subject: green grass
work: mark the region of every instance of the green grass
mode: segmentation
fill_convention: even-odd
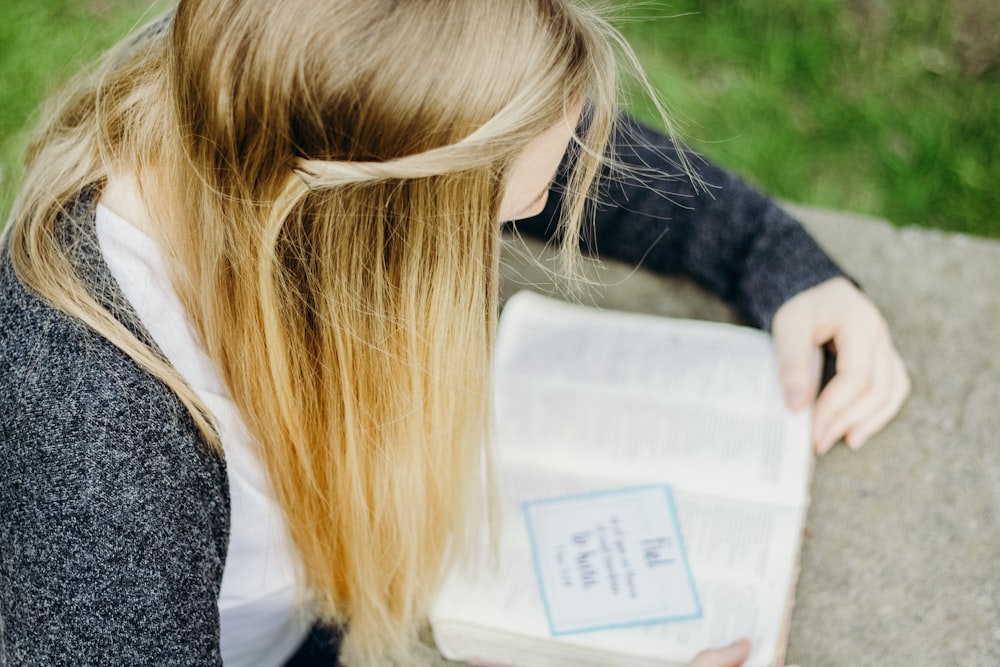
[[[629,3],[621,10],[622,26],[658,90],[680,122],[686,141],[775,195],[788,200],[881,216],[905,226],[910,224],[1000,238],[1000,159],[1000,53],[995,35],[1000,34],[1000,13],[994,0],[665,0]],[[0,9],[0,214],[6,215],[18,175],[24,133],[43,95],[128,30],[148,11],[149,0],[37,0],[5,3]],[[641,102],[635,105],[637,115],[649,117]]]
[[[961,19],[954,12],[963,8],[976,19],[989,22],[980,41],[996,48],[1000,27],[1000,7],[977,1],[888,0],[881,2],[834,0],[676,0],[631,7],[623,27],[653,82],[681,122],[687,140],[708,155],[751,179],[770,193],[789,200],[883,216],[900,225],[911,224],[1000,238],[1000,150],[1000,50],[965,53],[956,36]]]
[[[0,4],[0,222],[6,218],[21,170],[20,158],[27,133],[37,116],[37,110],[44,96],[107,48],[149,14],[151,2],[142,0],[8,0]],[[166,6],[161,1],[156,7]]]

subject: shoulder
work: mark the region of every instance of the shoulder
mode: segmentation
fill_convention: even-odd
[[[10,655],[37,656],[34,638],[45,637],[52,656],[73,654],[100,662],[103,655],[148,662],[169,646],[171,654],[162,664],[176,664],[217,650],[217,598],[228,541],[228,493],[224,463],[200,438],[188,413],[172,393],[96,332],[44,303],[19,282],[4,253],[0,252],[0,389],[0,539],[4,545],[0,573],[6,584],[0,595],[6,650]]]
[[[0,367],[6,369],[0,382],[0,457],[9,476],[13,470],[30,477],[29,462],[50,466],[49,473],[64,472],[72,477],[86,476],[89,490],[97,491],[104,463],[115,461],[114,473],[127,472],[137,486],[141,483],[183,489],[192,500],[224,502],[226,490],[224,462],[200,437],[185,407],[167,387],[141,369],[131,358],[87,326],[48,305],[23,287],[5,261],[0,262]],[[225,516],[224,505],[211,508],[214,515]]]
[[[14,430],[25,435],[49,436],[55,441],[87,438],[74,448],[58,447],[61,457],[71,458],[79,451],[88,450],[91,455],[111,453],[132,459],[146,467],[169,465],[178,475],[194,475],[184,483],[224,489],[224,462],[203,442],[181,401],[164,385],[144,371],[122,351],[81,322],[50,306],[19,282],[4,253],[0,252],[0,365],[6,370],[0,381],[0,399],[5,409],[0,412],[0,423],[6,436]],[[9,436],[5,438],[3,451],[10,450]],[[33,449],[21,443],[20,450]]]

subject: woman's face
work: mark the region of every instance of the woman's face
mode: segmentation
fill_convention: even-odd
[[[580,114],[577,110],[532,141],[514,163],[500,206],[500,221],[508,221],[531,217],[540,213],[544,209],[551,185],[562,157],[566,151]]]

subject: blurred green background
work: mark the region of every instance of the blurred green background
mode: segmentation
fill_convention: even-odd
[[[1000,4],[996,0],[671,0],[610,3],[612,11],[677,122],[686,141],[774,195],[787,200],[886,217],[898,225],[916,225],[1000,238]],[[7,0],[0,8],[0,213],[5,218],[18,177],[25,128],[30,126],[42,96],[135,25],[168,5],[147,0]],[[641,96],[633,104],[638,116],[651,117]]]

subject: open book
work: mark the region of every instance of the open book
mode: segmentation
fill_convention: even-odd
[[[782,665],[794,590],[812,467],[808,412],[789,413],[784,406],[772,344],[767,334],[750,328],[589,309],[522,292],[509,299],[501,319],[496,352],[497,460],[503,525],[497,567],[452,573],[433,609],[431,623],[439,650],[448,658],[492,665],[683,665],[703,648],[721,646],[746,636],[754,643],[749,666]],[[604,602],[571,601],[570,607],[592,606],[588,614],[610,613],[608,620],[560,627],[552,593],[561,583],[547,580],[544,531],[561,531],[559,517],[543,526],[530,512],[551,499],[623,498],[643,489],[663,489],[652,501],[668,505],[663,531],[672,516],[680,535],[678,569],[687,567],[695,598],[686,613],[665,611],[651,621],[629,621],[615,615],[606,590]],[[599,567],[585,578],[609,574]],[[616,596],[623,588],[611,572]]]

